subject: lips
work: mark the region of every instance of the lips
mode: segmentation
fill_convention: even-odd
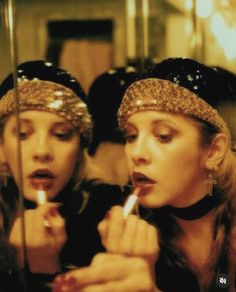
[[[133,184],[137,187],[143,187],[154,186],[152,185],[156,183],[156,181],[155,181],[149,177],[143,174],[144,173],[137,172],[133,172],[132,176],[132,180]]]
[[[37,189],[47,189],[51,187],[55,179],[55,175],[50,171],[47,169],[38,169],[29,175],[29,179],[32,185]]]

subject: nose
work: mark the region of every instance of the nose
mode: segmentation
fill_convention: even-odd
[[[33,159],[38,162],[44,163],[47,162],[51,162],[53,159],[53,152],[51,149],[50,144],[47,138],[47,137],[42,136],[44,137],[38,137],[37,142],[36,144],[35,142],[35,149],[33,153]]]
[[[150,150],[148,146],[147,140],[144,138],[138,138],[133,145],[133,147],[130,152],[131,154],[131,158],[134,164],[138,166],[141,165],[145,164],[149,164],[151,159],[151,155]]]

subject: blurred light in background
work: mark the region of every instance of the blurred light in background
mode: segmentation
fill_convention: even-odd
[[[213,0],[197,0],[196,3],[196,12],[198,17],[205,18],[209,17],[212,14],[213,10]]]

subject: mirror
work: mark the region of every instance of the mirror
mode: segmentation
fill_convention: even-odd
[[[164,0],[59,0],[21,0],[13,2],[9,0],[5,1],[0,1],[0,82],[14,69],[16,64],[32,60],[47,60],[69,71],[79,80],[86,92],[95,78],[100,74],[112,67],[133,65],[142,70],[150,64],[169,57],[191,57],[212,66],[221,66],[236,73],[236,22],[235,18],[236,1]],[[15,12],[15,30],[14,39],[11,39],[11,31],[9,9],[11,3]],[[224,109],[234,125],[235,110],[231,107]],[[232,133],[236,134],[236,130],[234,126]]]
[[[171,0],[117,0],[113,1],[105,0],[93,0],[89,1],[83,0],[58,0],[55,6],[55,1],[36,0],[15,1],[18,63],[30,60],[45,59],[68,70],[79,79],[86,92],[96,76],[113,66],[122,66],[130,64],[143,68],[151,62],[156,62],[164,58],[181,56],[192,57],[207,64],[223,66],[234,71],[236,60],[236,46],[233,41],[236,33],[234,11],[236,1],[208,1],[186,0],[175,1]],[[5,74],[6,70],[6,61],[2,58],[1,80]],[[9,52],[8,48],[4,46],[1,51]]]

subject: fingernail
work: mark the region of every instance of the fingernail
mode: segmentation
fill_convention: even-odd
[[[50,209],[49,210],[49,215],[52,217],[56,217],[59,213],[58,214],[58,209],[54,207]]]
[[[68,292],[72,289],[78,288],[78,284],[76,278],[72,277],[67,278],[63,275],[60,275],[54,280],[53,285],[53,292]]]
[[[57,276],[54,281],[52,285],[52,291],[57,292],[58,292],[62,291],[62,286],[65,281],[65,275],[63,274],[58,276]]]
[[[110,219],[111,214],[110,210],[108,211],[107,212],[105,216],[105,219],[108,219],[106,220]]]

